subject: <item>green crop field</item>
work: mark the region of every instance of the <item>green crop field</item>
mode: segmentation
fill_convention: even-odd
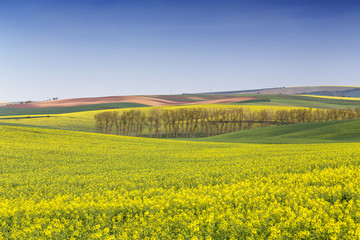
[[[46,129],[2,126],[0,144],[0,238],[9,239],[293,239],[356,239],[360,237],[360,159],[360,143],[293,144],[273,145],[176,141],[117,136]]]
[[[192,141],[226,142],[241,143],[261,143],[263,144],[268,143],[272,144],[301,143],[320,143],[343,142],[360,142],[360,122],[359,118],[354,120],[343,120],[322,122],[306,123],[290,125],[276,126],[252,129],[205,138],[197,139],[192,139]]]
[[[89,105],[84,105],[69,107],[63,107],[41,108],[18,108],[3,106],[5,107],[0,107],[0,116],[4,116],[25,115],[33,115],[50,114],[54,114],[69,113],[87,111],[97,110],[110,109],[125,108],[146,107],[146,105],[134,103],[127,103],[122,102],[118,103],[97,104]]]
[[[250,94],[239,94],[233,96],[252,96],[261,98],[258,101],[254,100],[247,103],[240,102],[237,104],[245,105],[243,104],[249,105],[253,105],[276,106],[288,106],[307,107],[328,109],[335,108],[351,108],[360,106],[360,99],[346,98],[334,98],[313,96],[293,95],[278,95],[264,94],[258,95],[254,94],[248,95]]]

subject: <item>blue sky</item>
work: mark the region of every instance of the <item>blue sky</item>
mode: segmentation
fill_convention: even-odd
[[[201,0],[148,1],[66,0],[56,1],[0,0],[0,101],[31,100],[43,100],[55,97],[64,98],[123,95],[158,94],[217,91],[289,86],[316,85],[360,85],[360,1],[334,0],[319,1],[301,0],[275,0],[223,1]]]

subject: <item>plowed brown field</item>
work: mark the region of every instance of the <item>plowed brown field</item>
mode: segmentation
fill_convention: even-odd
[[[244,101],[256,99],[256,97],[227,97],[221,96],[217,99],[213,99],[209,100],[204,98],[191,96],[175,96],[176,100],[164,99],[156,97],[148,96],[112,96],[108,97],[81,98],[68,99],[56,100],[52,101],[38,102],[22,104],[14,104],[9,107],[18,108],[40,108],[63,107],[67,107],[98,104],[113,103],[123,102],[134,103],[142,104],[150,106],[182,105],[193,104],[210,104],[231,103]]]

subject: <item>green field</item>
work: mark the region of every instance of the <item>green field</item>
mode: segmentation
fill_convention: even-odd
[[[360,143],[348,143],[263,145],[259,144],[193,142],[137,138],[34,128],[10,127],[0,127],[1,138],[0,143],[0,236],[5,239],[194,239],[353,239],[360,238],[360,174]]]
[[[328,109],[335,108],[351,108],[360,106],[360,100],[333,99],[335,98],[320,98],[316,96],[312,97],[311,96],[293,95],[279,95],[263,94],[259,95],[251,94],[245,94],[232,95],[235,96],[252,96],[259,97],[261,101],[256,101],[245,103],[239,102],[239,104],[252,105],[276,106],[290,106],[318,108]]]
[[[360,142],[360,119],[354,120],[345,120],[322,122],[306,123],[290,125],[276,126],[252,129],[205,138],[197,139],[192,139],[196,141],[223,142],[244,143],[280,144],[293,143],[314,143],[349,142]]]
[[[4,107],[0,107],[0,116],[5,116],[26,115],[33,115],[50,114],[54,114],[69,113],[86,111],[99,110],[110,109],[125,108],[146,107],[146,105],[134,103],[127,103],[121,102],[119,103],[96,104],[90,105],[85,105],[69,107],[64,107],[42,108],[24,108]]]

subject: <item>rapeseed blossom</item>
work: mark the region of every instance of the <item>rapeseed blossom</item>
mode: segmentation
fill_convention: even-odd
[[[233,239],[360,239],[360,233],[360,147],[360,143],[346,143],[274,145],[189,142],[114,136],[53,130],[16,127],[0,127],[0,227],[0,239]]]

